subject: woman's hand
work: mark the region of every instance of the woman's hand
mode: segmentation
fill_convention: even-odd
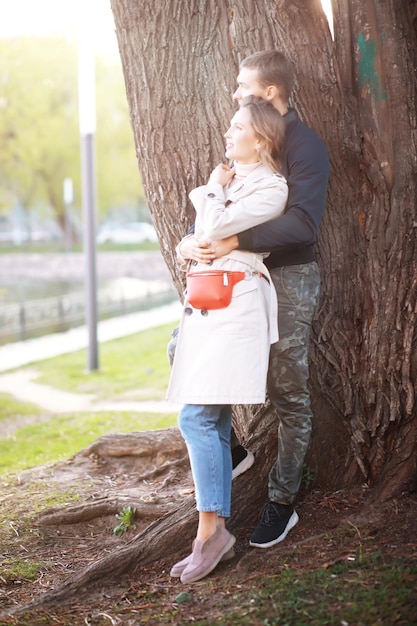
[[[209,264],[215,257],[215,251],[210,240],[199,240],[192,236],[186,236],[181,241],[177,248],[178,256],[185,260],[194,260],[200,263]]]
[[[224,164],[218,164],[212,172],[209,179],[209,183],[218,183],[223,187],[228,184],[235,174],[235,169],[231,168]]]

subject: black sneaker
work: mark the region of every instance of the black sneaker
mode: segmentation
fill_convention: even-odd
[[[271,501],[263,506],[260,523],[253,532],[249,542],[251,546],[263,548],[268,548],[284,540],[289,531],[297,524],[299,518],[292,505],[284,505]]]
[[[253,465],[254,461],[254,456],[251,452],[240,445],[239,445],[232,449],[232,465],[233,469],[232,474],[232,480],[238,476],[245,472]]]

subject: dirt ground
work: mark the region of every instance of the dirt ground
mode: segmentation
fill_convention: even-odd
[[[97,455],[83,451],[68,461],[27,471],[0,484],[0,503],[1,509],[0,548],[2,563],[0,571],[0,624],[10,626],[16,624],[24,626],[53,625],[157,624],[164,623],[181,624],[198,622],[210,624],[233,607],[233,600],[260,583],[263,576],[294,567],[300,573],[378,554],[387,562],[394,558],[409,563],[417,560],[417,494],[409,494],[363,513],[367,487],[327,494],[316,490],[301,492],[297,505],[300,521],[284,542],[268,550],[253,549],[247,544],[252,527],[237,529],[236,558],[218,566],[211,575],[194,585],[186,587],[168,575],[173,557],[127,573],[125,577],[113,579],[110,571],[105,581],[97,580],[66,603],[40,609],[32,606],[22,613],[21,607],[34,601],[92,563],[125,546],[151,523],[156,511],[163,513],[179,506],[193,490],[188,464],[167,459],[166,470],[154,472],[155,467],[161,467],[161,459],[147,460],[138,470],[137,459],[132,463],[128,456],[101,463]],[[114,517],[122,502],[134,503],[138,512],[135,521],[136,529],[130,529],[119,538],[113,531],[119,521]],[[60,493],[60,511],[73,511],[72,515],[46,523],[50,497],[55,502]],[[92,505],[91,518],[78,521],[74,512],[80,501]],[[175,537],[177,557],[181,558],[189,547],[181,545],[181,537]],[[35,573],[29,574],[31,562],[36,564]],[[187,604],[187,594],[192,594],[193,602]],[[417,623],[413,621],[394,621],[400,624]],[[15,567],[20,562],[20,574]],[[75,495],[81,500],[72,502]],[[167,618],[171,611],[172,621]]]
[[[135,567],[122,576],[112,576],[111,565],[105,577],[92,581],[76,595],[55,605],[39,606],[37,602],[89,567],[127,547],[159,516],[176,509],[188,498],[192,497],[192,482],[187,462],[178,462],[184,451],[177,449],[168,457],[162,445],[157,445],[159,453],[141,460],[130,455],[103,459],[98,455],[80,453],[68,461],[26,471],[14,477],[0,479],[0,626],[106,626],[111,625],[124,626],[172,624],[214,624],[230,611],[246,610],[252,595],[261,587],[266,576],[283,574],[289,570],[302,574],[373,557],[387,565],[395,561],[415,565],[417,561],[417,494],[407,494],[373,508],[366,507],[370,490],[365,486],[329,494],[303,485],[296,507],[301,520],[283,542],[269,550],[252,549],[247,542],[253,527],[253,520],[233,531],[237,538],[234,559],[219,565],[211,575],[190,587],[169,576],[171,565],[190,550],[174,532],[172,554],[149,565]],[[104,257],[99,269],[107,276],[114,270],[119,275],[165,274],[167,270],[157,253],[154,258],[117,254]],[[386,621],[365,622],[377,626],[409,626],[417,623],[417,593],[405,617],[396,613]],[[127,505],[134,505],[138,511],[134,521],[136,526],[119,537],[113,532],[119,521],[115,516]],[[70,267],[74,278],[80,274],[81,258],[75,255],[64,266],[59,258],[46,265],[55,277]],[[21,274],[23,266],[37,272],[37,259],[19,265],[15,257],[13,265],[0,264],[0,272]],[[83,518],[77,512],[80,505],[91,513]],[[241,623],[268,626],[272,621],[248,622]],[[338,626],[355,626],[339,620]],[[417,574],[411,582],[417,590]],[[245,481],[245,473],[238,481]]]

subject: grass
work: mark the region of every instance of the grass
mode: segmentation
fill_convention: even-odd
[[[21,580],[19,579],[35,580],[43,566],[42,562],[32,561],[28,561],[21,559],[6,559],[2,564],[2,577],[8,581]]]
[[[147,400],[164,399],[170,374],[166,351],[167,344],[170,338],[173,325],[169,324],[161,327],[149,329],[140,333],[109,342],[99,344],[99,371],[89,372],[86,368],[86,354],[84,350],[46,360],[36,364],[35,368],[40,374],[38,382],[76,393],[94,394],[98,399],[104,399],[125,393],[130,400]],[[34,369],[33,365],[28,369]]]
[[[11,419],[15,420],[20,417],[33,415],[33,414],[38,412],[38,408],[34,405],[30,403],[22,402],[16,400],[11,396],[7,394],[0,394],[0,422],[7,419]]]
[[[113,432],[126,433],[137,431],[154,430],[176,425],[176,414],[165,414],[125,412],[115,413],[98,412],[96,413],[80,413],[56,416],[50,416],[37,414],[40,421],[20,427],[11,435],[0,439],[0,475],[19,471],[33,467],[70,458],[76,453],[89,445],[100,436]]]
[[[216,624],[239,626],[348,626],[359,625],[363,626],[390,625],[394,623],[406,625],[414,623],[413,616],[416,608],[415,591],[417,580],[417,567],[415,563],[404,564],[399,561],[385,564],[380,557],[374,557],[357,564],[346,563],[327,569],[300,572],[295,569],[285,569],[278,574],[260,577],[258,584],[253,586],[249,593],[233,592],[229,600],[230,612],[216,619]],[[195,626],[202,626],[211,623],[204,620],[197,620],[193,622]],[[166,623],[162,618],[160,624]]]
[[[53,242],[42,242],[24,243],[21,245],[16,245],[5,243],[0,243],[0,254],[13,254],[48,253],[55,253],[59,254],[68,252],[65,242],[61,241],[55,241]],[[155,250],[159,250],[159,244],[154,242],[146,242],[139,244],[118,244],[108,243],[97,245],[97,252],[121,251],[132,252]],[[83,252],[82,242],[79,242],[74,244],[69,252]]]
[[[415,623],[416,606],[417,565],[412,559],[384,558],[379,550],[370,556],[363,556],[360,532],[353,526],[357,536],[357,560],[323,568],[302,571],[288,554],[282,557],[273,573],[247,572],[243,567],[227,578],[208,577],[206,584],[191,589],[186,602],[176,602],[177,588],[141,581],[134,596],[127,597],[126,602],[114,607],[115,617],[128,621],[130,605],[140,607],[140,624],[182,624],[232,626],[350,626],[405,625]],[[48,506],[67,503],[79,499],[85,484],[73,484],[70,489],[58,490],[41,480],[34,480],[32,485],[11,474],[27,468],[68,458],[91,443],[102,434],[162,428],[176,424],[176,415],[148,414],[129,412],[67,414],[53,416],[28,403],[19,402],[6,395],[0,395],[0,422],[15,420],[17,427],[9,436],[0,438],[0,461],[2,522],[0,526],[0,541],[5,547],[1,575],[6,584],[15,584],[23,580],[36,580],[49,565],[25,555],[23,548],[12,558],[11,545],[37,542],[37,531],[30,522],[33,513]],[[91,374],[85,370],[85,351],[54,358],[31,366],[41,373],[40,382],[78,393],[91,393],[102,399],[115,396],[142,399],[162,398],[170,375],[165,351],[173,325],[166,325],[100,345],[100,370]],[[23,626],[51,623],[48,617],[22,617],[7,624]],[[61,615],[60,623],[67,625],[86,623],[90,616],[73,614],[66,619]],[[94,623],[105,625],[109,620],[97,618]],[[132,622],[138,619],[137,612],[132,609]]]
[[[154,430],[176,425],[176,414],[133,412],[135,411],[74,413],[51,415],[31,404],[19,402],[4,393],[0,398],[0,423],[8,419],[12,428],[9,435],[0,437],[0,474],[2,475],[69,458],[101,436],[113,432],[125,433],[136,431]],[[41,375],[35,381],[63,390],[94,395],[98,400],[112,398],[128,400],[158,400],[164,398],[170,373],[166,350],[173,326],[169,324],[100,345],[100,369],[96,372],[87,371],[85,350],[53,358],[31,365],[29,369],[35,369]]]
[[[82,492],[86,490],[91,482],[84,480],[80,483],[73,484],[69,487],[53,484],[41,478],[28,478],[22,481],[20,476],[11,476],[7,481],[2,477],[0,484],[1,517],[0,522],[0,551],[2,555],[0,567],[0,584],[20,584],[24,581],[35,581],[54,565],[50,560],[44,558],[44,551],[40,554],[36,547],[45,540],[44,532],[34,524],[33,517],[39,512],[52,507],[64,507],[79,502],[82,498]]]
[[[129,599],[130,603],[145,607],[141,612],[141,624],[192,624],[196,626],[210,626],[215,623],[220,626],[390,626],[394,623],[405,626],[415,624],[416,606],[415,591],[417,580],[417,564],[409,562],[405,564],[398,560],[386,564],[379,555],[365,559],[361,564],[348,562],[325,569],[321,568],[308,571],[300,571],[291,564],[282,566],[277,574],[261,574],[250,576],[250,582],[243,580],[241,576],[230,577],[219,586],[214,579],[207,579],[206,587],[188,588],[187,600],[173,605],[172,588],[164,591],[162,587],[142,587],[136,597]],[[127,618],[127,607],[115,607],[121,609],[123,617]]]
[[[143,625],[190,624],[197,626],[292,626],[390,626],[394,624],[409,626],[415,623],[417,567],[410,564],[404,565],[398,561],[387,564],[371,559],[360,565],[345,564],[325,570],[321,569],[304,572],[289,569],[274,575],[263,575],[249,585],[230,580],[220,588],[209,582],[203,587],[191,589],[186,593],[176,594],[171,585],[148,585],[144,581],[136,594],[129,597],[129,601],[106,611],[115,618],[113,623],[135,623]],[[57,612],[56,621],[67,626],[86,624],[90,615],[81,609],[68,611]],[[22,626],[34,626],[42,623],[42,614],[36,615],[19,615],[19,621],[7,623]],[[97,610],[95,623],[103,626],[109,622],[99,619]],[[36,569],[37,563],[32,563],[29,572],[29,576]],[[180,595],[187,595],[185,600],[180,600]]]
[[[30,482],[24,481],[27,498],[18,497],[22,470],[68,459],[101,436],[113,432],[125,433],[165,428],[176,424],[176,413],[149,413],[129,411],[117,412],[90,412],[53,415],[29,403],[20,402],[6,394],[0,394],[0,424],[8,428],[0,439],[0,465],[2,514],[0,528],[0,545],[10,545],[10,540],[23,541],[26,536],[30,542],[35,541],[34,529],[30,523],[30,518],[36,511],[49,506],[65,505],[80,498],[80,493],[86,486],[86,481],[69,489],[53,489],[41,480]],[[41,374],[37,381],[71,392],[93,394],[98,399],[128,395],[130,399],[159,399],[164,397],[170,373],[166,352],[166,347],[171,335],[171,324],[100,345],[100,369],[96,372],[87,372],[85,350],[30,365]],[[46,566],[38,560],[20,556],[2,558],[0,579],[4,582],[35,580]],[[132,526],[133,522],[123,517],[126,528]],[[16,496],[11,495],[16,488]]]

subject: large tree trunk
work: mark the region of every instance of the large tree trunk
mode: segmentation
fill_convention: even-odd
[[[255,50],[280,47],[297,65],[297,83],[293,101],[301,116],[325,139],[331,158],[331,176],[326,214],[320,232],[317,255],[322,274],[322,293],[313,328],[311,357],[312,391],[316,416],[309,460],[317,484],[338,488],[366,480],[380,499],[415,486],[417,441],[416,394],[416,214],[416,82],[412,78],[417,64],[416,41],[412,2],[357,0],[339,0],[333,44],[319,0],[243,0],[239,2],[135,0],[111,0],[116,24],[140,172],[165,259],[181,295],[183,278],[175,263],[174,247],[195,218],[187,194],[192,188],[206,180],[212,167],[223,158],[223,135],[233,109],[232,96],[239,60]],[[161,555],[176,555],[173,532],[191,541],[195,527],[192,497],[181,508],[153,524],[121,551],[95,564],[46,597],[46,602],[54,602],[82,588],[88,581],[128,571],[133,564],[145,564]],[[268,406],[254,409],[236,408],[236,427],[255,454],[255,469],[234,483],[231,531],[252,524],[266,495],[267,474],[276,453],[275,418]]]
[[[213,165],[223,158],[224,150],[223,133],[233,108],[231,96],[237,64],[227,49],[228,10],[227,4],[208,0],[203,11],[201,2],[162,2],[121,0],[112,3],[139,166],[149,207],[160,238],[161,250],[179,290],[182,290],[182,278],[176,267],[174,248],[194,220],[194,211],[188,199],[188,193],[195,186],[204,182]]]
[[[416,216],[416,81],[411,80],[417,64],[415,31],[409,2],[346,1],[338,3],[335,58],[340,69],[339,89],[345,100],[340,140],[344,133],[347,150],[331,154],[333,167],[328,209],[321,232],[319,246],[323,279],[323,295],[315,326],[313,358],[314,394],[321,408],[317,421],[344,421],[350,438],[349,454],[346,460],[346,480],[364,480],[376,486],[378,497],[387,497],[406,489],[415,488],[417,439],[416,400]]]
[[[414,485],[417,421],[414,417],[416,370],[413,354],[416,311],[415,261],[416,153],[416,81],[410,80],[416,65],[416,47],[411,2],[345,0],[336,4],[334,44],[319,0],[307,2],[281,1],[206,2],[170,3],[124,0],[112,0],[140,169],[165,258],[181,293],[183,279],[175,264],[174,247],[195,217],[186,196],[191,188],[205,180],[212,166],[224,156],[222,136],[232,110],[231,96],[240,59],[253,51],[274,47],[282,49],[296,64],[298,77],[293,101],[301,116],[324,138],[331,156],[331,174],[326,215],[320,232],[317,254],[322,274],[322,294],[314,325],[311,355],[312,389],[316,419],[309,459],[319,485],[340,486],[364,480],[380,487],[385,497]],[[236,428],[250,437],[256,425],[251,411],[239,410]],[[271,422],[267,419],[260,421],[266,439]],[[327,462],[319,462],[325,445]]]

